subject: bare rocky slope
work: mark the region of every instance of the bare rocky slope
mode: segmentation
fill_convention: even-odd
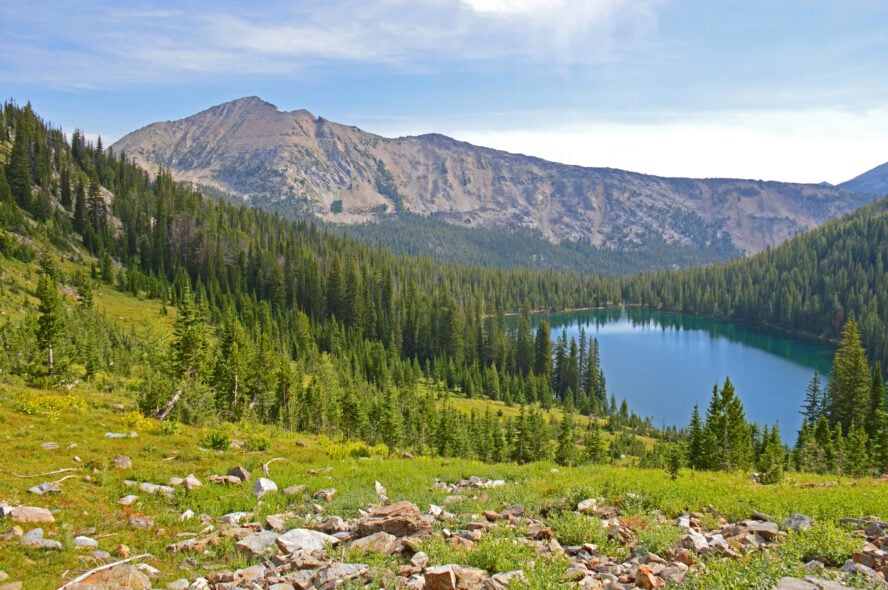
[[[571,166],[480,147],[435,134],[389,139],[325,120],[304,110],[285,112],[254,96],[222,104],[182,120],[156,123],[129,134],[112,146],[148,169],[169,168],[177,179],[204,184],[244,197],[255,205],[293,212],[311,213],[331,222],[360,223],[405,210],[473,227],[536,230],[553,242],[584,239],[597,246],[626,248],[659,240],[702,248],[728,238],[740,252],[754,253],[867,203],[873,196],[825,186],[748,180],[664,178],[613,169]]]

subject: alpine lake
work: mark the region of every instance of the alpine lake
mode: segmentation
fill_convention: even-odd
[[[625,398],[631,411],[643,417],[651,416],[654,426],[674,425],[681,428],[687,426],[695,403],[699,404],[701,418],[705,416],[714,385],[721,386],[729,376],[744,406],[747,420],[764,426],[778,423],[784,441],[794,441],[803,420],[799,412],[808,386],[816,369],[821,375],[821,388],[825,387],[836,347],[829,343],[797,337],[747,325],[666,312],[627,308],[534,315],[534,326],[544,317],[550,322],[552,345],[566,330],[568,343],[573,336],[579,343],[581,328],[589,339],[598,338],[601,366],[606,379],[608,396],[614,395],[618,404]]]

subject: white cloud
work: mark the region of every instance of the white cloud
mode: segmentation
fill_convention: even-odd
[[[816,183],[824,181],[840,183],[888,160],[888,110],[876,110],[859,113],[820,110],[816,111],[771,111],[692,115],[679,118],[667,114],[659,120],[635,123],[588,120],[546,128],[531,126],[521,129],[469,129],[453,127],[448,132],[458,138],[472,143],[576,165],[617,168],[657,175],[679,177],[724,177]]]

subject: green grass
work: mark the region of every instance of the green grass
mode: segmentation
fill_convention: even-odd
[[[593,495],[647,519],[655,509],[670,518],[688,510],[711,509],[729,519],[745,518],[753,508],[781,519],[797,511],[824,521],[808,533],[789,536],[779,567],[757,556],[736,567],[779,573],[800,563],[803,556],[830,546],[838,563],[852,550],[851,537],[832,523],[838,517],[888,516],[883,487],[870,480],[849,480],[832,487],[806,488],[797,484],[824,479],[805,475],[776,486],[757,486],[742,474],[686,473],[674,482],[663,471],[597,466],[559,468],[550,463],[489,465],[469,460],[418,457],[413,459],[356,458],[336,450],[349,447],[330,440],[287,433],[275,428],[244,424],[205,428],[161,428],[159,422],[111,407],[119,402],[133,407],[131,398],[81,385],[64,394],[6,385],[0,387],[0,435],[5,451],[0,457],[0,500],[57,509],[57,522],[43,527],[47,535],[67,544],[64,551],[45,554],[22,548],[14,541],[0,541],[0,568],[30,588],[55,588],[65,571],[82,571],[90,567],[69,544],[75,535],[93,528],[102,548],[113,553],[120,544],[127,545],[133,554],[147,552],[158,558],[153,564],[165,573],[158,586],[182,575],[178,567],[184,557],[165,551],[181,532],[196,532],[204,527],[195,520],[182,522],[178,516],[187,509],[217,518],[230,511],[257,511],[257,516],[289,511],[305,515],[310,509],[312,492],[332,486],[339,491],[324,512],[349,517],[377,501],[373,483],[378,480],[387,487],[391,500],[409,499],[425,510],[432,504],[443,505],[448,492],[430,489],[436,479],[454,482],[473,475],[506,480],[504,487],[463,492],[463,500],[446,508],[461,515],[452,529],[484,510],[498,510],[521,503],[530,515],[538,515],[542,509],[560,505],[546,520],[563,544],[596,543],[608,554],[625,550],[605,538],[599,520],[573,513],[574,501]],[[514,544],[513,533],[497,533],[483,540],[475,554],[448,553],[448,548],[434,541],[429,554],[444,562],[454,560],[491,570],[528,566],[528,587],[546,587],[540,580],[565,564],[532,559],[525,548]],[[308,488],[304,498],[288,498],[280,492],[266,495],[258,506],[249,484],[227,487],[210,484],[206,478],[240,464],[260,476],[262,464],[277,456],[286,459],[270,464],[270,477],[281,487],[304,483]],[[173,498],[150,496],[123,485],[125,479],[165,484],[172,477],[183,477],[193,472],[205,485],[190,492],[178,488]],[[637,533],[637,544],[660,553],[677,537],[672,524],[651,522]],[[189,576],[243,562],[229,542],[213,548],[214,555],[193,555],[199,566]],[[262,450],[210,450],[201,444],[215,429],[239,440],[262,440]],[[26,492],[28,487],[73,473],[79,477],[62,482],[62,494],[38,497]],[[127,521],[132,514],[154,515],[156,527],[147,531],[128,528]],[[120,471],[111,465],[116,454],[131,455],[134,468]],[[120,507],[116,500],[132,492],[141,497],[133,507]],[[106,439],[105,432],[138,432],[137,438]],[[707,568],[707,579],[718,580],[720,568],[736,571],[727,565]],[[35,477],[21,477],[72,467],[80,471]],[[59,443],[59,450],[45,450],[39,445],[48,441]]]

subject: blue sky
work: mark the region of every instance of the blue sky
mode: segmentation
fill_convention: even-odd
[[[581,165],[608,166],[668,176],[723,176],[809,182],[840,182],[888,160],[888,1],[876,0],[289,0],[278,1],[160,0],[23,0],[0,3],[0,94],[22,103],[29,100],[40,115],[69,132],[76,126],[107,141],[154,121],[178,119],[231,99],[257,94],[283,110],[305,108],[323,117],[388,136],[440,132],[474,143]]]

